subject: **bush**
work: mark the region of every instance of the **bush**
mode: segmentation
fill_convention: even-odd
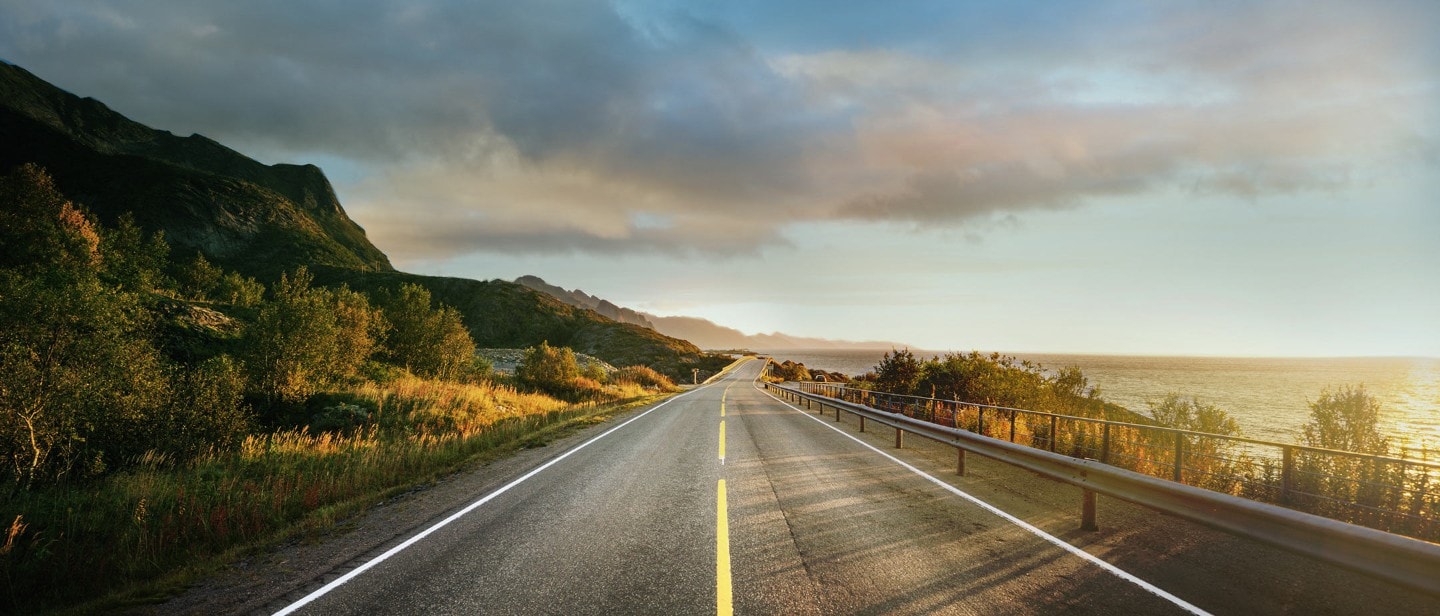
[[[553,347],[543,341],[540,346],[528,348],[516,368],[515,375],[522,383],[537,389],[559,393],[567,388],[581,374],[573,350],[567,347]]]
[[[640,386],[649,390],[668,392],[677,390],[675,384],[668,378],[653,369],[643,366],[628,366],[617,370],[609,377],[613,383],[626,383]]]

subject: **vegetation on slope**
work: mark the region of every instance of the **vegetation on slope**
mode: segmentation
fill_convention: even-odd
[[[601,371],[575,366],[573,351],[545,346],[531,353],[569,358],[557,377],[499,381],[474,354],[475,346],[455,309],[437,303],[424,288],[405,283],[370,294],[342,286],[316,287],[305,267],[284,274],[270,287],[211,265],[204,259],[174,259],[162,235],[146,235],[127,219],[107,228],[57,191],[54,182],[39,168],[28,164],[0,178],[0,478],[0,525],[0,611],[25,611],[74,601],[122,585],[161,579],[181,563],[201,562],[247,544],[329,524],[336,516],[410,484],[454,469],[478,453],[525,442],[541,429],[603,412],[599,405],[622,404],[674,389],[665,381],[611,380]]]
[[[547,341],[598,356],[615,365],[644,364],[676,378],[690,378],[692,369],[713,373],[725,360],[702,355],[695,346],[638,326],[616,323],[591,311],[567,305],[513,283],[423,276],[395,272],[384,255],[346,215],[324,174],[311,165],[264,165],[199,135],[183,138],[133,122],[92,99],[82,99],[48,84],[17,66],[0,64],[0,172],[27,163],[37,163],[50,173],[59,191],[82,203],[104,223],[113,227],[125,216],[145,232],[160,232],[184,259],[199,255],[231,272],[269,284],[302,265],[315,273],[316,283],[333,287],[345,282],[355,290],[396,292],[405,283],[422,286],[438,301],[457,310],[475,342],[487,347],[525,347]]]

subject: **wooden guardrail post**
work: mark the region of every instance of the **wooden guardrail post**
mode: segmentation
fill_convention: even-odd
[[[1058,427],[1058,417],[1054,415],[1050,415],[1049,451],[1056,452],[1056,444],[1058,439],[1058,435],[1057,431]]]
[[[862,414],[859,418],[859,432],[865,432],[865,423],[866,419]]]
[[[902,429],[897,427],[895,430],[895,447],[898,449],[903,448],[903,444],[904,438],[903,439],[904,432]]]
[[[1087,489],[1082,489],[1082,512],[1080,529],[1086,531],[1098,531],[1098,526],[1096,520],[1096,495],[1094,491]]]
[[[1283,504],[1289,504],[1291,500],[1291,493],[1293,486],[1294,458],[1294,448],[1288,446],[1283,448],[1282,453],[1281,488],[1280,502]]]
[[[965,476],[965,464],[966,452],[963,448],[957,447],[957,469],[956,474],[959,476]]]
[[[1183,433],[1177,432],[1175,436],[1175,456],[1173,472],[1173,481],[1179,483],[1183,483],[1183,461],[1184,437]]]
[[[1016,426],[1018,415],[1017,411],[1011,410],[1010,415],[1009,442],[1013,443],[1015,442]]]
[[[1101,463],[1109,464],[1110,452],[1111,430],[1111,425],[1108,423],[1103,424],[1102,435],[1102,443],[1100,459]]]

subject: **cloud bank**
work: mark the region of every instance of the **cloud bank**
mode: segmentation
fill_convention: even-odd
[[[1088,3],[1081,7],[978,2],[889,8],[881,14],[802,1],[686,8],[673,3],[358,1],[317,6],[287,2],[201,3],[148,0],[124,3],[0,1],[0,56],[149,124],[183,133],[198,132],[273,160],[339,159],[349,170],[338,182],[353,214],[396,260],[439,259],[480,252],[742,254],[784,241],[782,228],[814,220],[879,221],[962,227],[1033,210],[1076,207],[1111,197],[1190,191],[1259,200],[1271,195],[1342,190],[1382,173],[1421,173],[1437,149],[1440,6],[1430,2]]]

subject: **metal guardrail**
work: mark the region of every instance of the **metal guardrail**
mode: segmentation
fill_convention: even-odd
[[[964,475],[964,455],[968,451],[1082,488],[1082,528],[1095,529],[1094,494],[1103,494],[1358,571],[1440,597],[1440,545],[1175,482],[1105,464],[1097,460],[1080,459],[977,434],[774,383],[765,383],[766,388],[793,402],[834,409],[838,421],[841,411],[858,416],[862,432],[867,420],[895,429],[897,447],[903,446],[903,434],[907,432],[957,448],[957,473]]]
[[[799,382],[797,388],[885,411],[900,413],[1018,443],[1027,440],[1031,446],[1086,458],[1177,482],[1285,506],[1432,542],[1440,536],[1440,463],[1280,443],[1145,424],[1064,415],[1006,407],[872,391],[827,383]]]

